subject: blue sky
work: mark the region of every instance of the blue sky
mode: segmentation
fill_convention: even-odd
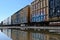
[[[33,0],[0,0],[0,22],[13,14],[20,9],[31,3]]]

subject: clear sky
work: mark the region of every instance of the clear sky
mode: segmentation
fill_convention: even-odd
[[[20,9],[31,3],[33,0],[0,0],[0,23],[2,21],[13,14]]]

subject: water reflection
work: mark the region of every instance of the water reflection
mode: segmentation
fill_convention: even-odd
[[[8,36],[1,32],[1,29],[0,31],[0,40],[12,40],[12,39],[8,37]]]

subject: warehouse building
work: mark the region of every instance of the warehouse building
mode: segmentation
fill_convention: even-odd
[[[22,31],[18,29],[19,30],[13,29],[12,30],[12,39],[15,40],[60,40],[60,35],[47,32],[46,30],[45,33],[43,32],[30,30],[31,31]]]
[[[59,26],[60,24],[59,20],[60,22],[60,7],[59,3],[60,5],[60,0],[56,1],[58,0],[35,0],[30,4],[32,5],[28,5],[18,11],[11,16],[11,24],[16,26],[20,25],[18,26],[23,27],[22,29],[25,27],[29,27],[29,26],[34,28],[35,25],[36,27],[39,26],[39,27],[44,26],[45,28],[46,24],[48,26],[49,25],[50,27],[51,23],[53,25],[57,24],[56,25],[58,24]],[[56,32],[50,33],[48,28],[46,31],[45,29],[36,29],[38,30],[34,29],[28,29],[30,28],[23,30],[22,30],[15,28],[17,29],[12,29],[11,34],[13,40],[60,40],[60,34],[55,34],[58,32],[54,33]],[[7,24],[7,20],[5,20],[2,22],[5,26]],[[59,22],[54,22],[57,21]],[[50,22],[50,23],[49,24],[49,22]]]
[[[23,25],[24,26],[30,22],[29,19],[30,21],[30,6],[28,5],[18,11],[14,14],[11,16],[11,21],[12,19],[11,24],[14,25],[21,25],[22,26]]]

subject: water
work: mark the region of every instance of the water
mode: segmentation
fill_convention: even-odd
[[[12,39],[8,37],[8,36],[1,32],[1,29],[0,31],[0,40],[12,40]]]

